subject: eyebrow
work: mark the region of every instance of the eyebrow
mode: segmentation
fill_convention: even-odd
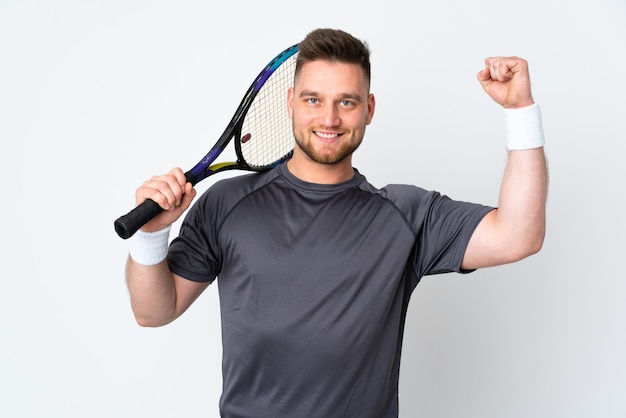
[[[347,93],[343,93],[339,95],[339,99],[341,100],[348,99],[361,102],[363,100],[361,96],[362,95],[356,94]],[[318,92],[310,90],[302,90],[299,95],[299,97],[310,97],[310,96],[314,97],[321,96]]]

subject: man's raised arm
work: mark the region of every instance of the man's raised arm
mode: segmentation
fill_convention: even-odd
[[[538,252],[542,248],[546,226],[545,212],[548,186],[548,174],[543,146],[544,142],[540,110],[532,98],[527,61],[517,57],[497,57],[485,59],[485,68],[479,72],[477,78],[489,96],[504,108],[507,127],[507,139],[508,159],[501,186],[498,207],[484,218],[474,232],[465,253],[462,265],[462,269],[473,269],[515,262]]]

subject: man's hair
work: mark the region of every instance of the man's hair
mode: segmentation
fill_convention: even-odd
[[[298,55],[296,64],[295,75],[297,77],[304,63],[320,60],[352,64],[357,64],[362,68],[368,87],[370,83],[371,74],[370,51],[366,43],[341,30],[321,28],[311,32],[299,43],[298,50]]]

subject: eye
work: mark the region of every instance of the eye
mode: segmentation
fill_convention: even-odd
[[[307,101],[307,103],[314,105],[319,103],[319,99],[315,98],[309,98],[305,101]]]
[[[343,100],[338,104],[343,107],[349,107],[354,105],[354,103],[350,100]]]

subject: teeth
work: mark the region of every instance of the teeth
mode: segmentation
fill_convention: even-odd
[[[332,133],[328,133],[316,132],[317,135],[323,138],[328,139],[335,138],[340,134]]]

